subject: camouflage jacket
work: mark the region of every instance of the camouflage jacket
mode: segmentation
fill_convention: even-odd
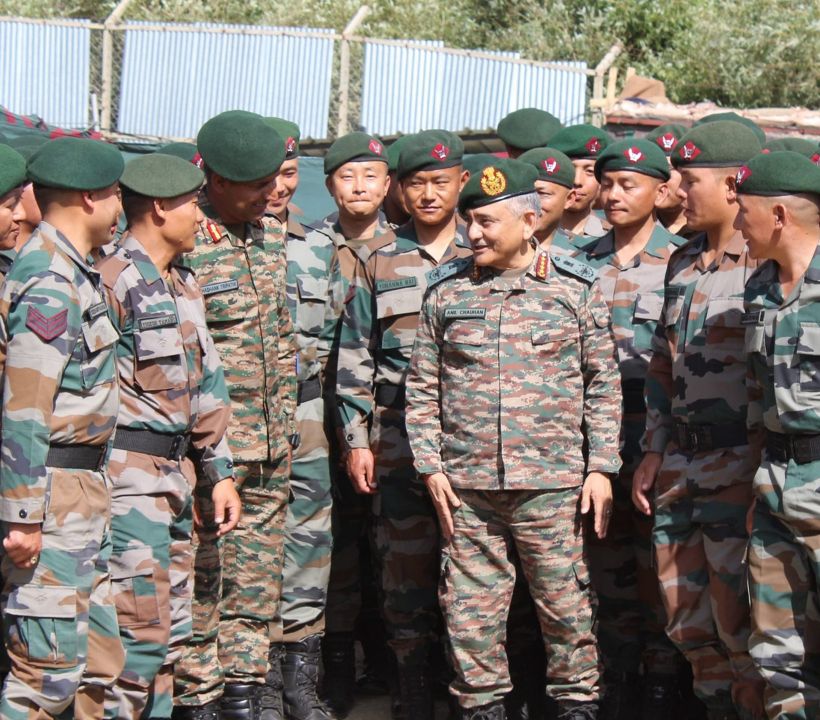
[[[0,369],[3,385],[2,428],[0,455],[0,517],[4,522],[43,522],[49,478],[46,460],[50,444],[106,446],[112,437],[119,408],[115,359],[117,333],[110,320],[98,273],[82,258],[70,242],[52,226],[43,221],[17,256],[0,294]]]
[[[355,279],[343,311],[338,356],[337,401],[344,438],[348,448],[369,448],[368,424],[374,405],[375,387],[380,384],[404,385],[418,323],[418,317],[431,273],[434,277],[440,275],[440,267],[452,261],[469,257],[472,252],[460,226],[459,233],[438,263],[417,242],[412,220],[397,231],[394,237],[386,236],[382,245],[374,247],[366,262],[357,268]]]
[[[665,280],[664,302],[658,327],[652,339],[652,354],[646,381],[647,424],[642,446],[645,451],[663,452],[671,438],[674,420],[695,425],[743,425],[746,421],[747,401],[745,385],[746,361],[742,320],[744,288],[757,263],[750,258],[743,238],[738,234],[708,267],[703,264],[702,254],[707,248],[706,234],[702,234],[678,248],[671,256]]]
[[[469,263],[461,273],[432,287],[424,302],[407,382],[407,428],[417,473],[445,472],[454,487],[474,489],[552,489],[581,486],[585,472],[615,473],[619,470],[620,386],[607,308],[597,289],[561,268],[575,268],[574,262],[560,257],[551,262],[547,253],[537,252],[527,272],[511,279]],[[586,467],[583,449],[583,425],[589,447]]]
[[[0,280],[6,276],[16,256],[16,251],[13,249],[0,251]]]
[[[286,299],[286,260],[283,238],[275,236],[260,223],[246,223],[242,226],[224,226],[203,192],[200,203],[206,219],[194,250],[186,255],[183,262],[194,270],[205,300],[206,320],[222,360],[232,408],[232,416],[228,432],[229,446],[236,462],[262,462],[276,460],[288,454],[288,437],[295,432],[296,373],[294,332]]]
[[[589,237],[579,237],[574,235],[569,231],[564,228],[558,227],[554,232],[548,250],[553,255],[566,255],[571,257],[578,256],[580,252],[579,248],[585,243],[589,241]]]
[[[777,264],[772,261],[765,262],[749,280],[745,294],[746,347],[748,354],[748,370],[749,400],[748,425],[752,428],[764,427],[773,432],[793,434],[820,433],[820,245],[804,276],[789,297],[784,299],[779,281]]]
[[[126,234],[113,254],[102,260],[98,266],[114,321],[121,336],[116,350],[120,388],[120,405],[117,426],[134,430],[147,430],[169,434],[190,434],[203,477],[211,484],[232,476],[233,463],[226,436],[230,415],[230,403],[221,362],[206,325],[203,298],[192,271],[179,265],[172,265],[166,282],[135,236]],[[115,491],[131,490],[144,493],[166,492],[175,489],[163,486],[163,473],[157,473],[148,488],[141,478],[134,478],[135,487],[131,487],[128,474],[112,478]]]

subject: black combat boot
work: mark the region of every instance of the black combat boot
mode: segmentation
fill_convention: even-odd
[[[650,673],[644,677],[642,695],[640,720],[656,720],[660,718],[674,718],[679,710],[681,699],[676,675],[659,675]]]
[[[260,686],[255,684],[235,683],[226,683],[220,703],[221,714],[222,720],[260,720],[259,696]]]
[[[172,720],[222,720],[222,715],[218,701],[213,701],[201,706],[174,706],[172,713]]]
[[[598,702],[561,701],[556,704],[556,711],[555,716],[556,720],[597,720],[598,716]]]
[[[320,635],[313,635],[300,642],[285,644],[285,653],[282,662],[282,672],[284,684],[283,697],[285,716],[288,720],[336,720],[336,716],[319,698],[317,693],[318,671],[321,640]]]
[[[604,676],[604,688],[599,715],[601,720],[634,720],[642,701],[641,686],[641,677],[636,673],[619,673],[607,672]],[[662,716],[652,716],[653,720],[657,720]]]
[[[430,683],[426,670],[426,665],[408,664],[400,664],[398,668],[398,681],[402,715],[405,720],[431,720],[434,716],[434,706]]]
[[[355,650],[353,633],[328,633],[322,639],[323,676],[321,696],[326,705],[340,718],[345,718],[354,706],[354,692],[356,681],[355,674]]]
[[[503,702],[498,701],[487,705],[473,708],[461,708],[461,716],[462,720],[507,720],[507,715],[505,710],[505,706]]]
[[[283,681],[281,664],[284,653],[284,646],[280,643],[271,644],[268,656],[268,669],[265,679],[265,684],[260,687],[259,694],[260,720],[285,720],[283,705]]]

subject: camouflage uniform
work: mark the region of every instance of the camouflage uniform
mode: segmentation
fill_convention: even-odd
[[[749,610],[745,579],[744,556],[748,538],[744,521],[752,499],[752,479],[758,456],[747,440],[744,333],[741,323],[744,285],[756,266],[738,234],[707,268],[702,260],[708,242],[704,233],[680,247],[671,257],[666,277],[664,306],[652,345],[652,355],[646,379],[647,423],[642,449],[663,454],[663,462],[655,483],[655,521],[653,543],[668,621],[667,633],[693,666],[695,694],[714,712],[731,712],[733,704],[742,717],[758,717],[761,709],[761,681],[748,654]]]
[[[425,488],[413,469],[404,418],[404,384],[429,273],[437,275],[441,266],[472,254],[465,239],[458,234],[438,264],[417,242],[412,221],[374,247],[366,263],[358,267],[353,292],[349,293],[342,318],[338,355],[337,400],[347,448],[372,448],[375,460],[375,477],[380,492],[372,500],[378,586],[383,594],[383,614],[390,646],[400,665],[424,665],[429,644],[437,635],[436,589],[438,574],[438,531],[434,511]]]
[[[109,490],[101,468],[116,424],[118,400],[114,347],[118,336],[110,322],[98,275],[54,227],[43,222],[19,254],[5,282],[0,299],[0,355],[2,359],[3,389],[0,519],[6,522],[42,523],[42,549],[35,567],[17,568],[6,554],[2,561],[5,642],[13,665],[3,688],[0,715],[5,718],[43,718],[61,715],[74,703],[75,717],[101,718],[103,687],[113,684],[124,664],[111,592],[108,558],[111,552]]]
[[[617,261],[614,231],[585,246],[584,260],[598,271],[597,282],[610,311],[618,358],[624,401],[624,415],[621,430],[621,456],[623,465],[613,488],[613,511],[606,538],[589,537],[588,546],[592,580],[599,601],[598,634],[602,655],[608,672],[638,674],[642,664],[646,672],[668,675],[676,673],[677,651],[665,634],[666,618],[659,592],[657,577],[651,561],[652,520],[637,511],[631,500],[632,476],[643,456],[639,444],[645,428],[644,380],[650,356],[651,340],[655,333],[664,299],[664,278],[669,257],[682,241],[657,224],[643,251],[623,265]]]
[[[554,232],[548,250],[553,255],[560,254],[572,257],[577,256],[582,252],[582,247],[589,242],[589,238],[585,236],[576,236],[564,228],[558,227]]]
[[[801,282],[787,298],[783,296],[776,263],[767,261],[751,278],[746,289],[746,345],[749,355],[750,383],[749,427],[766,427],[769,446],[754,480],[756,500],[749,555],[750,585],[752,616],[751,655],[767,683],[766,704],[769,719],[805,720],[820,717],[820,501],[820,460],[785,455],[783,449],[787,441],[806,443],[808,436],[820,434],[820,408],[818,404],[818,358],[820,347],[820,254],[817,250]]]
[[[191,634],[192,491],[197,483],[197,470],[181,444],[176,456],[171,448],[164,456],[147,448],[175,438],[189,438],[200,470],[200,481],[209,490],[215,483],[232,476],[233,464],[225,435],[231,413],[221,362],[206,326],[203,297],[191,270],[172,264],[166,282],[136,237],[126,234],[116,251],[98,265],[115,322],[121,336],[116,353],[122,398],[115,441],[108,467],[112,483],[112,527],[113,551],[110,562],[121,638],[126,652],[125,669],[106,697],[106,718],[171,717],[173,693],[173,665]]]
[[[284,243],[257,223],[225,227],[203,193],[200,204],[206,219],[195,250],[185,256],[185,263],[194,269],[205,299],[206,320],[223,363],[233,414],[228,427],[228,441],[235,464],[235,476],[242,503],[242,517],[237,528],[217,544],[208,528],[195,532],[193,620],[193,637],[175,666],[176,696],[179,705],[201,705],[220,697],[224,682],[263,684],[268,664],[269,628],[277,613],[280,598],[289,471],[289,439],[296,431],[294,420],[296,385],[293,330],[285,300],[286,268]]]
[[[479,707],[500,699],[511,690],[504,647],[505,622],[514,584],[510,547],[516,548],[537,610],[548,655],[548,695],[560,702],[598,699],[598,655],[593,632],[594,602],[584,555],[579,512],[580,490],[586,472],[616,473],[619,467],[620,387],[606,305],[598,292],[590,289],[591,272],[586,268],[587,283],[572,275],[583,265],[560,256],[550,263],[548,253],[537,253],[528,270],[513,277],[469,264],[453,278],[434,286],[425,299],[408,381],[408,427],[418,473],[444,472],[462,503],[453,513],[454,535],[443,551],[440,600],[447,624],[457,675],[450,689],[462,707]],[[582,420],[586,423],[590,451],[586,462],[582,450]]]

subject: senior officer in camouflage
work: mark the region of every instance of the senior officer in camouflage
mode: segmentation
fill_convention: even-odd
[[[703,233],[679,248],[670,258],[665,283],[665,300],[654,338],[646,382],[647,424],[642,444],[645,454],[633,477],[633,502],[648,516],[652,510],[646,494],[654,487],[655,517],[653,544],[668,622],[667,634],[688,659],[693,669],[695,694],[706,704],[709,720],[733,718],[752,719],[762,716],[762,682],[748,654],[749,615],[744,558],[748,537],[744,521],[752,499],[752,479],[756,466],[757,441],[746,432],[746,411],[744,329],[742,325],[743,289],[756,266],[733,225],[738,208],[734,191],[737,167],[761,150],[754,132],[734,122],[721,122],[694,128],[682,138],[671,155],[682,176],[681,189],[688,225]]]
[[[399,692],[405,720],[429,720],[433,713],[427,658],[440,623],[436,600],[438,569],[438,533],[433,509],[423,485],[414,472],[404,419],[404,384],[424,293],[431,279],[455,271],[471,252],[459,231],[456,218],[457,198],[467,176],[462,166],[463,144],[458,137],[445,131],[432,130],[419,133],[401,150],[397,173],[412,221],[373,249],[366,263],[360,266],[343,314],[338,357],[337,398],[347,452],[346,470],[358,493],[375,495],[373,504],[376,563],[388,641],[398,665]]]
[[[803,156],[785,150],[753,158],[738,173],[736,181],[740,209],[736,222],[749,247],[750,254],[763,262],[746,286],[745,299],[746,347],[749,354],[749,426],[766,428],[766,451],[754,481],[756,499],[751,531],[749,559],[752,630],[749,652],[766,681],[765,706],[770,719],[799,720],[820,717],[820,450],[820,398],[817,394],[820,344],[820,169]]]
[[[537,108],[523,108],[511,112],[499,121],[496,132],[499,138],[504,142],[506,151],[511,158],[517,158],[528,150],[547,146],[552,138],[562,128],[562,124],[555,116],[548,112]]]
[[[651,558],[652,521],[636,511],[631,501],[632,475],[642,456],[640,442],[645,426],[644,380],[650,357],[651,341],[659,319],[664,297],[664,278],[669,257],[682,241],[655,222],[655,210],[666,201],[670,173],[665,155],[652,141],[629,139],[610,144],[596,160],[595,171],[601,186],[601,197],[611,231],[584,247],[585,262],[598,270],[597,283],[610,310],[624,401],[624,414],[621,429],[621,456],[623,464],[614,487],[613,514],[606,539],[590,538],[588,546],[591,575],[599,602],[598,635],[605,671],[605,692],[602,716],[614,720],[672,718],[679,704],[676,682],[679,653],[664,633],[666,619]]]
[[[259,115],[232,110],[208,120],[199,131],[196,144],[204,162],[207,184],[199,202],[206,219],[193,251],[185,256],[185,263],[194,270],[205,298],[206,320],[222,360],[233,412],[227,438],[234,460],[235,478],[242,502],[242,521],[217,547],[212,534],[201,535],[195,565],[193,641],[189,643],[175,669],[177,713],[183,717],[212,717],[219,697],[223,718],[278,718],[279,701],[275,689],[266,686],[271,625],[277,614],[280,597],[291,444],[297,438],[294,417],[296,394],[295,349],[291,319],[286,304],[286,266],[284,241],[260,223],[286,153],[284,141]]]
[[[23,216],[21,199],[26,181],[26,161],[21,155],[6,145],[0,145],[0,276],[5,277],[10,267],[15,255],[14,251],[20,230],[20,222]]]
[[[335,255],[333,243],[325,233],[308,231],[299,221],[290,203],[299,183],[299,150],[300,130],[294,123],[280,118],[267,118],[266,122],[285,140],[285,156],[263,220],[267,231],[285,243],[287,264],[287,301],[294,327],[297,346],[297,396],[296,421],[299,441],[294,450],[290,477],[291,499],[287,510],[282,590],[278,619],[272,624],[268,684],[282,695],[284,716],[290,720],[323,720],[332,717],[317,696],[318,669],[332,547],[331,520],[332,501],[329,457],[322,392],[324,368],[330,351],[335,315],[331,300],[329,278]]]
[[[202,216],[196,200],[205,175],[189,161],[154,153],[129,162],[121,178],[128,231],[114,252],[98,264],[114,324],[120,335],[116,353],[121,395],[116,434],[108,466],[112,487],[112,555],[110,561],[115,604],[127,663],[113,688],[106,691],[106,718],[171,718],[173,700],[173,664],[191,633],[191,549],[193,489],[209,497],[215,509],[212,521],[221,537],[238,523],[240,502],[232,481],[233,463],[225,437],[231,410],[221,362],[206,327],[203,297],[192,272],[178,264],[179,255],[192,249]]]
[[[117,182],[124,165],[117,149],[90,139],[62,138],[45,145],[30,159],[28,170],[44,220],[13,263],[0,296],[0,352],[3,383],[2,433],[0,437],[0,517],[4,524],[2,605],[6,647],[12,663],[0,699],[0,716],[7,718],[52,718],[73,710],[75,717],[102,718],[104,689],[117,679],[124,660],[118,634],[107,562],[111,551],[108,483],[102,470],[117,418],[118,396],[115,360],[116,331],[109,318],[99,276],[86,260],[91,250],[109,241],[121,209]]]
[[[502,698],[511,690],[504,648],[505,623],[515,575],[509,554],[515,548],[537,609],[548,657],[547,691],[561,720],[596,718],[598,694],[598,655],[593,632],[594,606],[583,549],[581,518],[593,508],[596,534],[606,535],[611,501],[610,478],[619,468],[620,387],[607,309],[599,292],[591,286],[591,269],[567,257],[536,251],[531,241],[540,205],[534,191],[535,169],[517,160],[500,160],[469,180],[459,201],[475,256],[462,270],[432,286],[425,299],[409,372],[407,425],[418,473],[423,477],[436,509],[444,541],[440,595],[457,674],[450,688],[461,706],[463,718],[498,720],[506,717]],[[586,426],[589,450],[586,462],[582,450],[582,421]]]

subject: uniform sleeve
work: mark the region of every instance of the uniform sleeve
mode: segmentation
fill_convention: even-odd
[[[620,375],[615,352],[615,344],[609,321],[609,311],[597,284],[585,292],[579,311],[579,323],[582,334],[581,363],[584,380],[584,420],[586,428],[588,447],[587,472],[617,473],[621,465],[619,442],[622,412]]]
[[[13,302],[0,327],[0,342],[5,348],[2,420],[2,446],[0,453],[0,519],[6,522],[39,523],[43,521],[45,495],[47,487],[46,460],[49,448],[54,401],[65,369],[80,336],[82,319],[77,289],[67,280],[52,273],[30,279]]]
[[[281,292],[277,293],[278,333],[278,366],[280,375],[279,388],[279,403],[286,435],[290,436],[296,433],[296,426],[295,413],[297,401],[297,386],[296,357],[298,351],[293,323],[288,307],[285,289],[286,285],[286,268],[284,249],[280,256],[282,279]]]
[[[643,452],[651,452],[664,453],[667,445],[671,438],[673,422],[671,411],[671,400],[673,393],[672,358],[666,331],[666,302],[651,342],[651,358],[648,366],[645,387],[645,397],[647,410],[646,419],[646,430],[641,442]]]
[[[434,290],[427,294],[419,319],[419,325],[412,353],[407,380],[406,422],[408,437],[414,457],[414,464],[418,474],[428,474],[442,471],[442,464],[440,452],[442,431],[441,424],[440,385],[441,357],[440,350],[442,343],[439,334],[436,312],[438,293]]]

